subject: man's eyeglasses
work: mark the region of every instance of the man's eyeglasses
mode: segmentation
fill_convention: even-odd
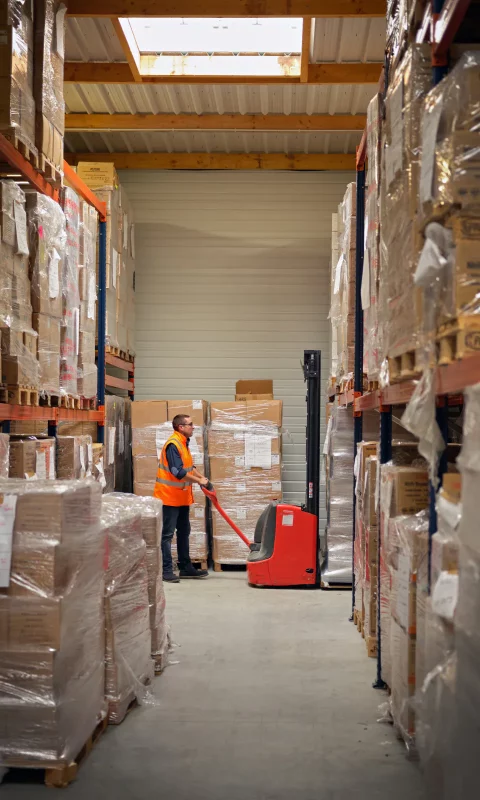
[[[181,426],[183,427],[193,427],[193,423],[186,423]]]

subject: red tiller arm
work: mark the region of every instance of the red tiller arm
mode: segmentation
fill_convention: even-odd
[[[208,487],[201,486],[201,488],[204,493],[210,500],[219,513],[247,546],[250,550],[250,541],[242,531],[235,524],[220,505],[213,485],[209,482]]]

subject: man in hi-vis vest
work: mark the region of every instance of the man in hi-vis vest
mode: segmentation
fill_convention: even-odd
[[[194,501],[192,484],[196,483],[202,486],[208,485],[208,479],[201,475],[195,468],[189,446],[190,440],[194,427],[190,416],[179,414],[174,417],[172,424],[174,431],[163,447],[159,461],[154,496],[161,500],[163,504],[162,553],[163,563],[163,581],[178,583],[181,578],[205,578],[208,574],[207,570],[196,569],[190,560],[189,545],[190,525],[189,510]],[[178,563],[180,575],[174,573],[171,551],[171,543],[176,530],[177,536]]]

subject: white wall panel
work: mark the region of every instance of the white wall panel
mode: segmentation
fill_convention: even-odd
[[[136,399],[199,397],[212,401],[233,399],[237,378],[273,378],[276,397],[284,401],[284,499],[302,503],[305,490],[305,392],[301,364],[304,348],[322,349],[323,387],[328,375],[330,352],[330,282],[331,216],[343,196],[347,182],[354,178],[350,173],[240,172],[220,171],[170,172],[124,171],[120,177],[134,206],[136,254]],[[322,400],[322,439],[325,431]],[[324,493],[322,487],[322,515],[324,519]]]

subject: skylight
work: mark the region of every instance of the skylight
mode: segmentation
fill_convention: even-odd
[[[122,21],[131,28],[140,59],[139,70],[144,75],[299,75],[302,40],[302,18],[158,18],[130,18]]]

